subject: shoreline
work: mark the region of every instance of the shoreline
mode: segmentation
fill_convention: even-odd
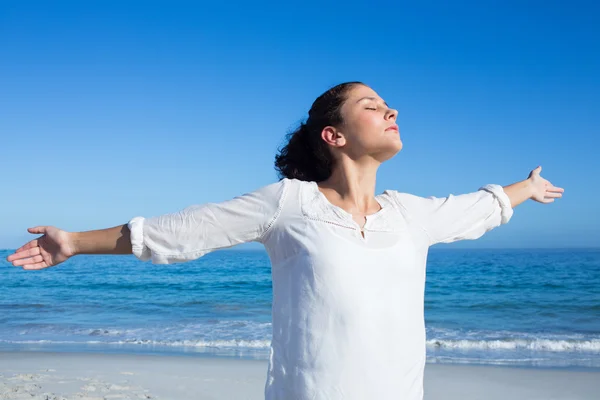
[[[36,345],[30,343],[8,344],[0,342],[0,353],[20,352],[74,354],[90,354],[160,356],[211,358],[234,360],[245,360],[268,361],[268,349],[244,348],[223,348],[174,346],[158,345],[121,344],[116,345],[80,343],[40,343]],[[512,359],[503,361],[473,355],[467,359],[433,355],[428,352],[427,359],[427,365],[485,366],[515,368],[600,372],[600,366],[596,363],[589,365],[581,363],[573,363],[573,359],[566,359],[546,360],[534,364],[529,360]]]
[[[194,354],[178,355],[117,354],[33,351],[0,351],[0,398],[9,400],[26,398],[59,400],[146,399],[180,400],[195,399],[238,399],[259,400],[264,398],[264,388],[267,370],[267,361],[227,357],[214,357]],[[525,399],[532,400],[565,399],[574,400],[595,398],[600,391],[600,370],[557,367],[546,367],[442,364],[428,363],[425,369],[424,387],[426,400]]]

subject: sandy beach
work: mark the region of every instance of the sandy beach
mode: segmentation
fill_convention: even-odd
[[[50,400],[82,399],[87,400],[130,399],[182,400],[237,399],[262,400],[267,361],[189,356],[173,356],[80,353],[16,352],[0,352],[0,399],[13,400],[19,399]],[[562,399],[566,400],[597,399],[600,392],[600,371],[588,370],[541,369],[506,367],[428,364],[425,373],[425,400],[521,399],[536,400]]]

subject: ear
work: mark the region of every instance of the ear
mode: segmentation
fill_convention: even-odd
[[[328,126],[322,130],[321,136],[324,141],[328,144],[334,147],[340,147],[345,145],[345,138],[342,133],[335,128],[336,127]]]

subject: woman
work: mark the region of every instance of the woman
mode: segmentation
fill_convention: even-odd
[[[126,224],[102,230],[69,233],[47,225],[30,228],[29,233],[44,235],[18,249],[7,260],[26,269],[41,269],[56,265],[77,254],[133,254],[140,259],[165,264],[196,259],[211,251],[250,241],[263,242],[270,257],[273,283],[272,336],[265,393],[266,399],[422,399],[425,357],[424,293],[426,258],[429,247],[436,243],[478,238],[491,229],[510,220],[514,207],[528,199],[548,204],[564,192],[540,176],[540,166],[532,171],[527,179],[505,187],[489,184],[472,193],[455,196],[424,198],[390,189],[375,196],[376,173],[380,165],[400,151],[402,146],[396,121],[397,111],[389,108],[373,89],[359,82],[348,82],[332,88],[315,100],[306,122],[288,136],[289,141],[276,157],[276,167],[280,174],[280,181],[224,202],[191,206],[179,212],[151,218],[135,217]]]

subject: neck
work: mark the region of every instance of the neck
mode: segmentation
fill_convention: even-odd
[[[318,186],[331,202],[354,214],[355,213],[369,214],[378,211],[380,208],[379,204],[375,199],[376,174],[380,163],[374,162],[360,164],[351,160],[340,160],[332,172],[331,176],[325,181],[319,182]]]

